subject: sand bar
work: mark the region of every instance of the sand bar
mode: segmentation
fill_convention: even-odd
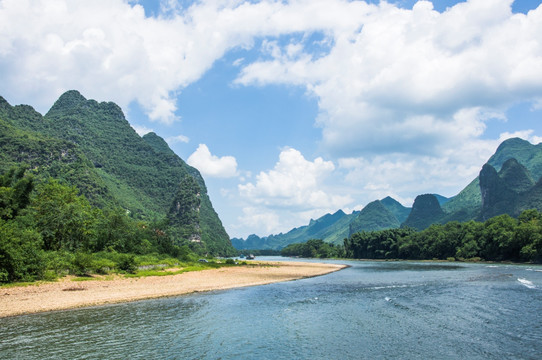
[[[342,269],[344,265],[316,263],[292,262],[257,262],[256,265],[222,268],[190,272],[167,276],[157,276],[137,278],[119,278],[112,280],[92,280],[75,282],[68,278],[55,282],[26,286],[0,288],[0,318],[11,316],[34,313],[132,301],[155,298],[181,295],[191,293],[251,286],[318,276]]]

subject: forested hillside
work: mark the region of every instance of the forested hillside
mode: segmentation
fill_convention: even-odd
[[[103,221],[114,221],[133,225],[132,232],[137,228],[153,231],[138,240],[151,242],[145,246],[117,247],[115,251],[167,251],[175,253],[184,246],[199,254],[231,255],[235,253],[228,236],[211,204],[203,178],[195,168],[189,166],[169,149],[165,141],[155,134],[147,134],[143,139],[132,129],[118,106],[113,103],[101,103],[86,99],[76,91],[69,91],[60,97],[44,117],[28,105],[11,106],[0,96],[0,174],[13,178],[2,185],[4,195],[9,200],[12,186],[23,179],[31,179],[32,186],[31,199],[41,191],[52,191],[52,201],[60,204],[64,201],[85,204],[79,213],[93,213],[94,219],[79,229],[85,236],[79,237],[68,247],[59,239],[45,241],[48,235],[38,222],[30,224],[29,229],[35,228],[46,250],[93,251],[108,248],[97,244],[103,241],[97,234],[99,226],[94,220],[103,216]],[[30,221],[35,207],[24,210],[26,221]],[[8,200],[4,200],[4,212],[11,212]],[[17,218],[4,216],[3,221],[12,222]],[[159,244],[152,241],[156,234],[160,237]],[[62,244],[56,247],[45,245],[49,242]]]

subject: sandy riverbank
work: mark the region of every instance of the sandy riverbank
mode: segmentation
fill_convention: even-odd
[[[110,280],[93,280],[74,282],[69,277],[56,282],[20,287],[0,288],[0,317],[67,309],[171,296],[200,292],[258,285],[317,276],[339,270],[346,266],[333,264],[292,262],[278,262],[274,263],[259,263],[255,265],[223,268],[190,272],[169,276],[134,278],[129,279],[121,278]]]

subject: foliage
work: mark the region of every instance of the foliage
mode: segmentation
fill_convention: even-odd
[[[281,256],[297,256],[311,258],[323,258],[344,257],[344,251],[342,246],[337,246],[333,244],[329,244],[320,239],[311,239],[304,243],[299,243],[291,244],[281,250]]]
[[[95,228],[96,212],[94,211],[86,198],[82,196],[78,196],[76,188],[63,185],[57,181],[52,179],[46,183],[38,186],[36,193],[33,197],[28,215],[32,217],[36,223],[36,227],[43,239],[45,250],[62,250],[75,251],[83,247],[88,248],[94,236]]]
[[[345,253],[347,257],[354,258],[383,259],[410,259],[414,260],[433,259],[448,260],[453,258],[463,260],[477,258],[489,261],[531,261],[538,262],[542,260],[542,215],[539,211],[532,209],[524,211],[517,220],[505,214],[494,217],[484,222],[470,221],[466,223],[450,222],[443,225],[439,224],[434,224],[422,231],[418,231],[408,228],[395,229],[382,231],[357,233],[344,240]]]
[[[0,171],[21,163],[26,163],[35,177],[35,182],[39,184],[54,178],[64,185],[75,186],[77,195],[84,195],[90,204],[105,212],[121,213],[128,212],[130,219],[160,225],[160,230],[168,234],[171,245],[162,243],[168,252],[176,251],[171,246],[182,246],[188,242],[193,232],[201,232],[202,246],[194,249],[205,253],[209,252],[218,255],[234,255],[235,251],[208,197],[203,179],[197,170],[189,166],[168,147],[166,142],[154,133],[141,138],[130,126],[119,107],[112,103],[101,103],[86,99],[76,91],[68,91],[60,97],[48,113],[44,117],[29,106],[11,106],[0,96]],[[184,231],[168,231],[169,225],[164,222],[174,201],[174,195],[186,178],[194,179],[201,197],[201,216]],[[117,251],[131,251],[139,253],[148,251],[149,243],[141,243],[139,238],[130,243],[120,240],[111,245],[111,236],[119,237],[122,230],[94,244],[98,251],[105,247],[111,246]],[[133,228],[124,221],[125,238],[134,234]],[[0,191],[0,201],[12,195]],[[127,220],[118,215],[110,221]],[[124,249],[119,249],[119,243],[126,245]],[[100,240],[100,233],[93,238]]]
[[[44,274],[45,268],[43,260],[43,252],[41,246],[42,243],[39,234],[33,229],[21,227],[19,223],[15,221],[8,221],[0,220],[0,283],[4,282],[23,281],[30,281],[41,278]]]
[[[182,261],[194,261],[199,257],[186,245],[176,246],[170,237],[159,228],[165,224],[144,222],[131,218],[126,211],[118,207],[102,210],[92,206],[83,195],[78,195],[76,187],[64,185],[54,179],[41,183],[33,190],[32,176],[26,176],[23,168],[11,170],[0,176],[2,200],[0,213],[7,215],[0,219],[0,282],[27,281],[44,278],[52,278],[70,273],[81,276],[93,273],[107,273],[111,271],[136,272],[138,261],[135,254],[149,254],[146,261],[161,261],[166,256],[173,256]]]

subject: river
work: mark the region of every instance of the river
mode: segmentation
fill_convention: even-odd
[[[0,359],[429,359],[542,359],[542,266],[526,265],[352,261],[334,261],[349,264],[349,268],[324,276],[282,283],[145,301],[0,319]]]

